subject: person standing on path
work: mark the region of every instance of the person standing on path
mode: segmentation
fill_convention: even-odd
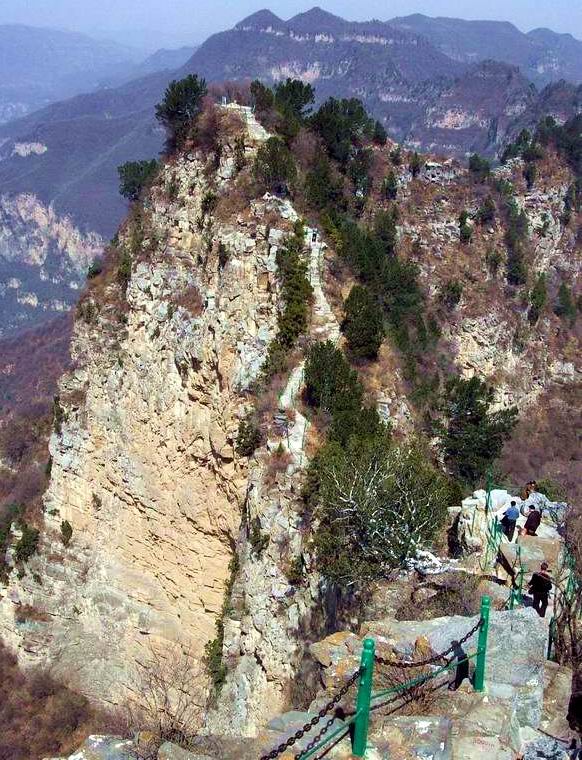
[[[510,543],[513,539],[517,520],[520,513],[515,501],[512,500],[509,507],[505,512],[501,521],[502,530]]]
[[[529,512],[523,529],[526,535],[532,536],[536,536],[538,528],[541,522],[541,511],[534,507],[532,507]]]
[[[534,573],[528,585],[529,590],[533,597],[533,607],[541,618],[545,617],[550,592],[553,586],[550,575],[548,571],[548,563],[541,563],[540,571]]]

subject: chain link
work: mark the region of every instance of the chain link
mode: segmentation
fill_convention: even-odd
[[[361,669],[357,669],[352,675],[335,695],[321,708],[317,714],[293,735],[266,754],[261,756],[259,760],[274,760],[290,748],[321,721],[340,701],[347,693],[351,687],[361,675]],[[335,717],[328,722],[330,726]],[[323,735],[330,728],[328,727],[321,735]],[[308,750],[303,750],[303,754]]]
[[[479,619],[478,623],[461,639],[456,643],[443,652],[437,654],[431,658],[422,661],[412,662],[407,662],[387,659],[378,655],[374,656],[377,663],[388,667],[409,668],[416,668],[425,666],[435,664],[444,659],[455,650],[457,646],[461,646],[469,640],[480,628],[483,620]]]
[[[305,747],[304,749],[299,752],[295,756],[295,760],[301,760],[302,757],[315,747],[325,734],[329,731],[336,719],[335,714],[324,723],[321,729]]]

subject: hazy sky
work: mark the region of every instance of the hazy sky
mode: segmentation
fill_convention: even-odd
[[[0,23],[21,23],[70,29],[127,41],[135,45],[154,47],[198,43],[216,31],[229,28],[247,15],[266,6],[284,19],[318,4],[330,12],[355,20],[374,18],[385,20],[393,16],[419,12],[428,15],[446,15],[464,18],[485,18],[511,21],[525,31],[541,26],[546,26],[560,32],[569,32],[582,39],[582,2],[578,0],[463,0],[366,0],[356,3],[352,0],[303,1],[297,0],[174,0],[0,0]]]

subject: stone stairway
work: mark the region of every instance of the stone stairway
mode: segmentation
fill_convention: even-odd
[[[308,277],[313,290],[312,320],[310,337],[318,341],[332,340],[336,344],[340,336],[340,326],[326,298],[322,285],[323,258],[326,247],[317,229],[307,227],[305,234],[306,245],[309,249]],[[287,430],[283,443],[299,464],[303,464],[305,441],[309,425],[308,421],[297,409],[297,399],[303,385],[305,362],[303,361],[293,369],[286,386],[279,400],[279,412],[274,420],[286,426]],[[290,412],[295,415],[291,426],[287,422]],[[294,222],[293,215],[289,212],[290,217]]]
[[[512,611],[498,611],[491,614],[484,694],[476,692],[466,679],[457,691],[448,691],[447,684],[452,677],[445,674],[439,678],[440,688],[427,700],[414,703],[392,715],[393,705],[372,707],[367,760],[383,760],[432,758],[442,760],[514,760],[531,747],[540,753],[530,757],[565,759],[563,745],[548,739],[547,734],[567,739],[570,733],[565,719],[570,691],[571,670],[545,660],[546,626],[533,610],[520,608]],[[326,686],[305,712],[291,711],[270,721],[261,739],[261,753],[266,753],[291,736],[309,720],[359,663],[363,636],[372,636],[381,652],[386,649],[407,657],[414,651],[443,652],[452,639],[458,639],[474,624],[475,618],[455,616],[424,621],[401,621],[390,618],[363,623],[359,635],[346,631],[334,634],[311,646],[311,653],[322,668],[322,681]],[[348,734],[324,756],[340,760],[351,758],[351,743]],[[291,759],[317,735],[325,723],[325,719],[282,756]],[[352,687],[347,697],[340,704],[349,718],[355,702],[356,687]],[[466,643],[466,652],[471,653],[476,648],[476,634]],[[373,687],[386,686],[377,668]],[[333,725],[341,725],[341,717]]]

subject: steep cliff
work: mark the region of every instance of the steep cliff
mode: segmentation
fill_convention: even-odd
[[[82,234],[68,218],[59,216],[52,208],[45,206],[33,195],[18,195],[14,197],[0,196],[0,337],[21,328],[48,321],[51,317],[69,310],[76,301],[91,263],[102,252],[103,242],[97,234]],[[23,157],[43,148],[39,145],[19,145]]]
[[[14,544],[8,550],[9,586],[0,593],[0,636],[18,652],[22,664],[47,663],[71,685],[97,700],[115,703],[122,699],[135,661],[143,661],[151,648],[169,651],[176,642],[201,660],[210,641],[226,669],[214,683],[220,688],[206,727],[216,734],[252,736],[290,704],[310,701],[308,685],[298,697],[296,682],[310,684],[305,662],[310,639],[326,632],[325,584],[317,573],[301,513],[301,474],[321,441],[325,425],[302,400],[304,348],[315,339],[339,342],[343,303],[356,278],[335,250],[337,239],[314,221],[304,230],[303,255],[312,292],[308,330],[288,357],[288,369],[257,398],[256,383],[281,320],[282,290],[277,255],[288,235],[297,234],[298,209],[316,220],[298,191],[292,201],[254,192],[247,167],[267,134],[248,109],[213,110],[217,126],[209,147],[191,144],[166,164],[143,203],[134,207],[110,253],[104,272],[92,281],[79,305],[72,346],[75,369],[62,378],[51,442],[52,468],[38,553],[29,558],[23,575],[14,564]],[[425,301],[422,308],[442,325],[436,343],[415,371],[428,381],[436,367],[454,366],[464,376],[479,374],[495,385],[497,406],[516,404],[535,428],[551,398],[565,416],[576,414],[580,390],[576,329],[547,307],[532,319],[530,285],[545,273],[551,304],[564,281],[579,293],[580,243],[576,218],[564,223],[565,196],[573,175],[553,154],[547,154],[534,187],[527,188],[520,159],[497,171],[497,180],[511,181],[516,213],[525,209],[528,221],[520,232],[529,270],[529,286],[508,286],[506,184],[482,185],[458,163],[427,162],[415,178],[404,160],[395,169],[387,148],[372,147],[375,189],[360,209],[360,223],[372,228],[377,210],[391,207],[375,182],[393,170],[397,187],[399,258],[416,263]],[[361,362],[358,368],[369,401],[394,428],[395,437],[428,427],[405,357],[386,339],[375,362]],[[240,424],[254,402],[265,439],[249,460],[235,446]],[[567,477],[574,472],[575,460],[568,447],[557,458]],[[488,193],[495,193],[495,212],[484,222],[480,211]],[[459,215],[465,210],[471,240],[460,240]],[[512,465],[517,479],[543,474],[526,472]],[[545,443],[562,432],[551,429]]]
[[[235,161],[227,148],[217,170],[207,166],[201,152],[184,155],[166,167],[148,203],[147,226],[127,284],[126,304],[120,296],[118,283],[103,283],[105,293],[98,303],[90,290],[73,336],[73,355],[77,369],[61,381],[59,425],[51,441],[52,475],[46,498],[42,551],[29,564],[30,573],[20,582],[15,577],[1,600],[3,639],[19,648],[27,662],[51,662],[83,691],[101,700],[114,700],[122,690],[127,670],[152,642],[178,641],[201,655],[221,608],[233,543],[237,537],[246,487],[246,466],[235,457],[232,445],[245,404],[244,391],[256,375],[277,319],[277,287],[274,256],[260,206],[252,206],[222,223],[200,210],[211,189],[225,194]],[[13,620],[16,606],[29,602],[42,611],[41,620],[22,625]],[[70,522],[74,536],[66,549],[58,537],[62,520]],[[120,235],[120,246],[129,245],[138,222],[133,220]]]

